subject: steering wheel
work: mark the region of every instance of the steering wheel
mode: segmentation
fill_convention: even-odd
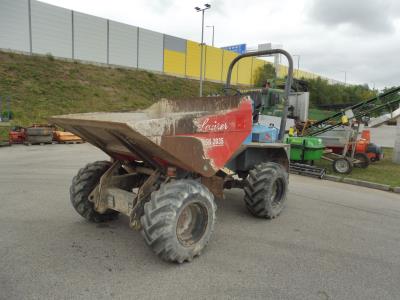
[[[224,90],[225,95],[228,95],[228,91],[230,91],[230,90],[235,92],[234,95],[234,96],[238,95],[242,95],[242,94],[239,89],[237,89],[230,87],[223,87],[223,92]]]

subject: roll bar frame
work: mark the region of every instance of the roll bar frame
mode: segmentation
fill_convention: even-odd
[[[284,55],[287,59],[289,65],[287,78],[285,83],[284,98],[284,108],[279,131],[278,140],[281,142],[283,142],[286,126],[288,112],[289,106],[289,99],[290,91],[293,80],[293,60],[291,55],[286,51],[282,49],[271,49],[269,50],[265,50],[246,53],[240,55],[233,59],[230,65],[228,70],[226,83],[225,88],[228,89],[231,87],[231,78],[234,65],[240,60],[247,57],[261,56],[264,55],[280,54]]]

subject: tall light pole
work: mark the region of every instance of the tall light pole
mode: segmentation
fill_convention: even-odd
[[[214,48],[214,40],[215,26],[213,25],[209,25],[211,26],[205,26],[208,28],[212,28],[212,45]]]
[[[204,14],[205,10],[212,8],[210,4],[206,4],[205,3],[204,8],[195,7],[195,10],[198,12],[202,12],[202,23],[201,42],[201,49],[200,68],[200,89],[199,93],[200,97],[202,97],[203,91],[203,55],[204,41],[203,43],[204,37]]]

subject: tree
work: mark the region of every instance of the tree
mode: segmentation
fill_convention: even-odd
[[[330,84],[328,80],[318,77],[315,79],[301,78],[308,83],[310,94],[310,104],[317,106],[323,104],[354,104],[371,98],[376,96],[376,91],[369,89],[368,85],[354,85]],[[275,69],[272,64],[268,63],[256,69],[255,81],[254,79],[255,86],[260,87],[264,85],[267,80],[275,79]]]
[[[256,70],[255,78],[254,82],[255,86],[260,87],[264,85],[266,81],[275,78],[275,69],[273,65],[269,63],[266,63],[266,64],[260,67]]]

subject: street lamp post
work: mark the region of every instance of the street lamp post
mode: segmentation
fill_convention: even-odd
[[[205,26],[208,28],[212,28],[212,45],[214,48],[214,40],[215,26],[213,25],[209,25],[211,26]]]
[[[195,10],[198,12],[202,12],[202,23],[201,42],[201,49],[200,68],[200,89],[199,94],[201,98],[203,94],[203,55],[204,41],[203,43],[204,37],[204,11],[211,8],[211,6],[210,4],[206,4],[205,3],[204,8],[195,7]]]

